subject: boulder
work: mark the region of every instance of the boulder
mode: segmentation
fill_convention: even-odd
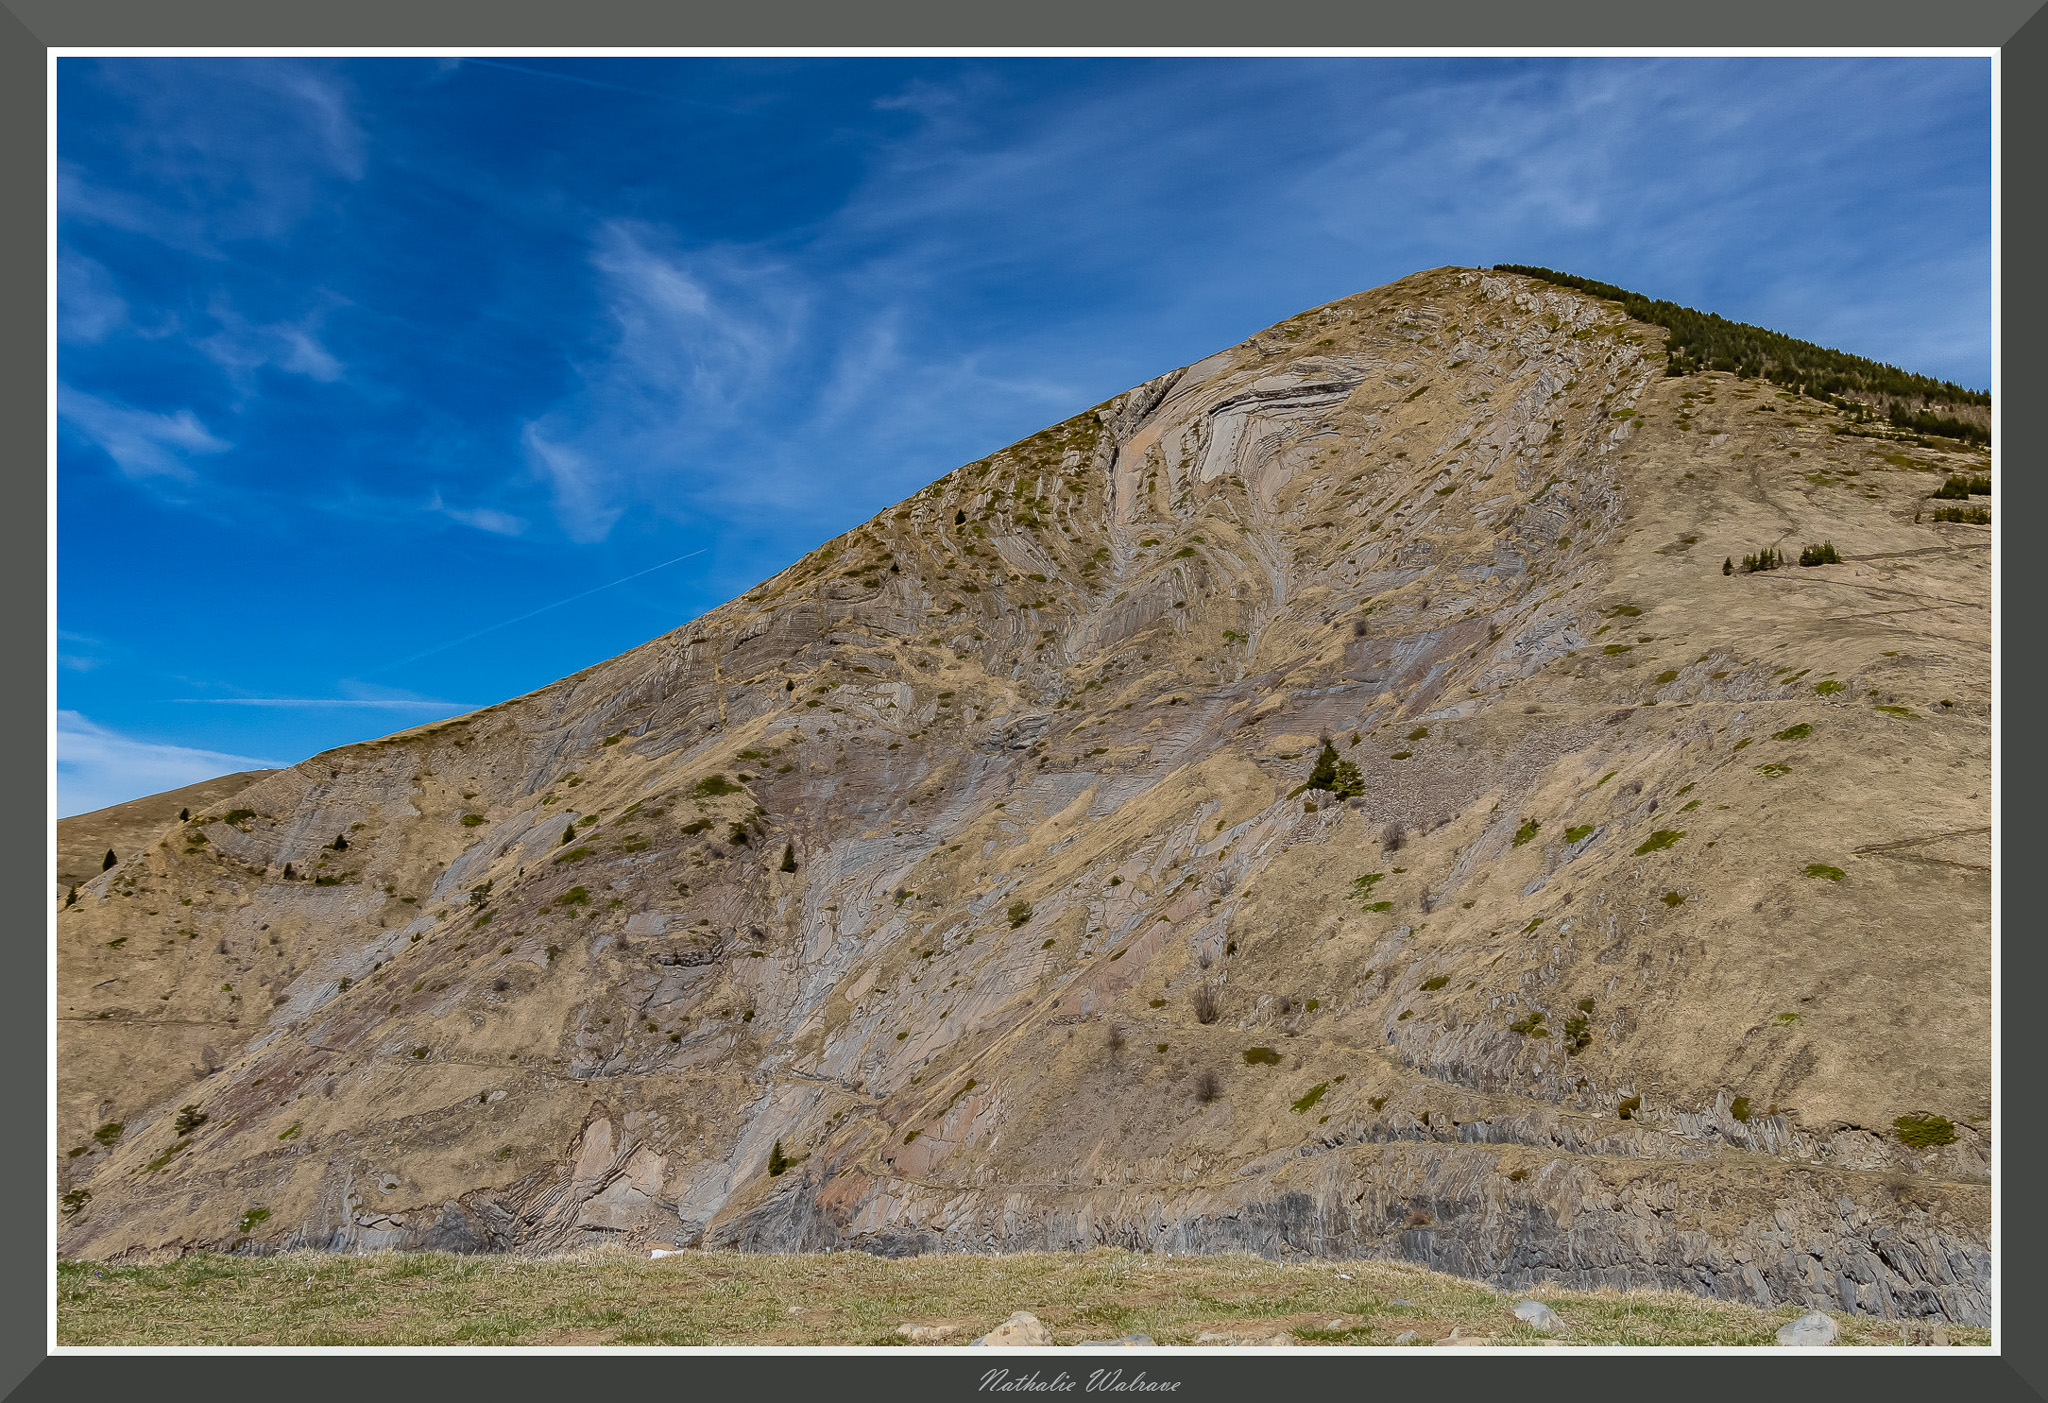
[[[1532,1299],[1522,1299],[1513,1306],[1512,1313],[1517,1319],[1539,1331],[1549,1333],[1564,1330],[1564,1322],[1546,1305]]]
[[[1838,1329],[1835,1321],[1824,1312],[1812,1311],[1787,1324],[1777,1332],[1776,1339],[1781,1346],[1800,1347],[1833,1346],[1836,1342]]]
[[[1010,1347],[1048,1346],[1053,1343],[1051,1333],[1035,1315],[1020,1310],[986,1334],[970,1342],[975,1346]]]

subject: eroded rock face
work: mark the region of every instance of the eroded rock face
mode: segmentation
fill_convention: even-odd
[[[1880,436],[1826,406],[1728,375],[1662,376],[1659,333],[1582,294],[1508,276],[1445,268],[1315,310],[962,469],[701,620],[525,698],[278,771],[162,832],[58,915],[63,1253],[108,1258],[205,1247],[543,1251],[592,1240],[885,1252],[1087,1247],[1400,1257],[1517,1287],[1659,1284],[1752,1301],[1983,1324],[1989,1317],[1988,545],[1983,528],[1913,519],[1937,472],[1983,462]],[[1845,564],[1726,576],[1717,557],[1825,539]],[[1326,736],[1357,782],[1304,791]]]

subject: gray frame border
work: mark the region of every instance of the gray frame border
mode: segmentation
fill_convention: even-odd
[[[1955,0],[1941,8],[1900,0],[1726,0],[1716,7],[1645,7],[1631,0],[1573,0],[1541,6],[1493,0],[1368,10],[1317,0],[1287,0],[1250,11],[1213,0],[1084,8],[1067,0],[999,11],[924,0],[829,4],[828,0],[760,0],[748,6],[618,0],[358,0],[347,6],[215,0],[0,0],[0,186],[38,193],[0,208],[0,419],[17,463],[0,572],[15,599],[48,602],[45,475],[46,55],[48,48],[153,47],[1074,47],[1612,47],[1996,47],[2002,50],[2002,161],[2019,178],[2002,185],[2002,318],[2030,328],[2048,290],[2048,271],[2022,253],[2024,232],[2042,228],[2039,137],[2048,111],[2048,20],[2036,17],[2045,0]],[[418,1398],[511,1384],[519,1394],[588,1389],[595,1367],[611,1386],[822,1385],[837,1392],[848,1380],[974,1393],[981,1363],[956,1356],[615,1355],[603,1359],[362,1355],[295,1370],[292,1357],[45,1356],[47,1214],[19,1209],[0,1223],[0,1393],[37,1399],[162,1388],[171,1378],[232,1397],[280,1386],[319,1397],[374,1386]],[[2048,1302],[2048,1288],[2027,1268],[2043,1239],[2044,1211],[2026,1194],[2001,1193],[1999,1233],[2003,1358],[1836,1360],[1840,1386],[1883,1397],[1918,1397],[1934,1387],[1981,1399],[2048,1397],[2048,1345],[2026,1327]],[[1780,1364],[1768,1356],[1689,1356],[1680,1375],[1652,1356],[1576,1356],[1570,1379],[1496,1356],[1458,1365],[1467,1387],[1582,1395],[1589,1375],[1625,1377],[1656,1369],[1659,1389],[1718,1393]],[[1332,1356],[1157,1358],[1148,1376],[1182,1381],[1177,1397],[1257,1397],[1276,1386],[1359,1388],[1358,1364]],[[0,986],[0,1053],[18,1073],[0,1089],[9,1125],[47,1127],[47,982],[19,979]],[[44,892],[48,835],[19,804],[1,820],[0,856],[20,891]],[[2042,1147],[2030,1078],[2005,1076],[2001,1160],[2030,1165]],[[40,1132],[0,1170],[15,1205],[42,1205],[49,1176]],[[2009,462],[2041,458],[2042,430],[2025,397],[2014,415],[2000,393],[2000,452]],[[2048,349],[2013,336],[2003,349],[1999,389],[2048,381]],[[48,741],[0,757],[16,792],[47,794]],[[15,687],[0,702],[19,733],[47,737],[46,695]],[[2048,983],[2048,954],[2009,943],[2001,955],[2007,988]],[[44,617],[17,608],[0,621],[18,656],[47,657]],[[1426,1359],[1374,1357],[1370,1383],[1380,1388],[1425,1383]],[[2009,476],[2002,513],[2033,520],[2048,483]],[[2001,684],[2023,696],[2040,665],[2023,649],[2001,651]],[[2005,1040],[2007,1070],[2035,1065],[2043,1035],[2025,1022]],[[2040,596],[2041,565],[2023,553],[2003,585],[2028,604]],[[2042,741],[2020,735],[2019,773],[2038,772]],[[2016,835],[2036,850],[2044,821],[2022,813]]]

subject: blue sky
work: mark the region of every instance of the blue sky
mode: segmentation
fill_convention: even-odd
[[[1990,64],[1986,59],[235,59],[63,59],[58,87],[58,812],[80,812],[234,769],[281,763],[523,693],[678,626],[963,462],[1301,310],[1432,266],[1518,262],[1563,268],[1982,388],[1991,382]]]

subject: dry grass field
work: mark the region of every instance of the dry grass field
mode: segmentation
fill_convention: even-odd
[[[1508,1314],[1518,1296],[1405,1264],[1378,1262],[1277,1263],[1249,1256],[1157,1257],[1112,1250],[996,1255],[936,1254],[893,1260],[856,1252],[824,1254],[681,1253],[660,1260],[615,1248],[542,1259],[383,1252],[351,1257],[302,1251],[258,1259],[199,1253],[158,1265],[127,1266],[61,1261],[58,1270],[58,1340],[61,1345],[404,1346],[896,1346],[910,1343],[899,1326],[924,1326],[923,1342],[961,1346],[1021,1309],[1038,1315],[1060,1346],[1142,1332],[1163,1346],[1263,1344],[1284,1333],[1297,1346],[1390,1346],[1407,1331],[1422,1345],[1476,1337],[1497,1345],[1766,1346],[1799,1309],[1762,1310],[1673,1292],[1539,1292],[1568,1328],[1548,1339]],[[1837,1315],[1842,1345],[1897,1346],[1906,1341],[1900,1323]],[[1988,1345],[1989,1331],[1949,1326],[1951,1345]]]

